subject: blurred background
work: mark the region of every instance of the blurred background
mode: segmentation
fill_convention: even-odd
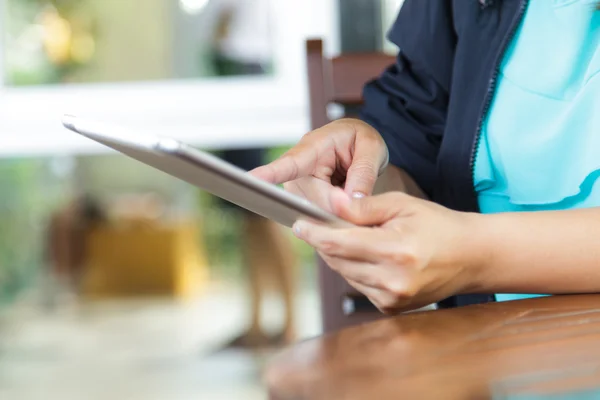
[[[281,346],[319,334],[321,328],[314,257],[311,250],[292,238],[289,232],[250,215],[195,188],[60,128],[60,116],[69,112],[147,132],[174,137],[213,153],[247,169],[280,156],[309,129],[304,42],[309,38],[323,38],[329,55],[345,52],[382,50],[393,54],[397,50],[383,39],[403,1],[399,0],[306,0],[299,2],[275,0],[0,0],[0,398],[5,399],[262,399],[267,397],[260,383],[261,366]]]

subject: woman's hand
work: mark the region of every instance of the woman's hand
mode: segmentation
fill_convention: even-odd
[[[348,196],[363,197],[371,194],[378,177],[388,163],[387,147],[378,132],[365,122],[353,119],[342,119],[333,122],[304,136],[300,142],[279,159],[267,165],[251,171],[253,175],[274,184],[284,183],[285,189],[303,197],[327,209],[327,198],[323,199],[323,193],[327,194],[333,186],[343,187]]]
[[[365,295],[383,312],[392,313],[421,307],[460,293],[468,293],[477,278],[478,260],[472,259],[472,254],[477,254],[470,246],[473,242],[470,238],[475,232],[478,215],[456,212],[430,202],[397,192],[358,199],[352,199],[340,189],[330,192],[330,207],[334,213],[359,227],[348,229],[336,229],[299,220],[294,227],[295,234],[315,248],[332,269],[341,274],[352,286]]]

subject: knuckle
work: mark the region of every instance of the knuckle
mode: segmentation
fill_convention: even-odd
[[[385,147],[385,143],[383,139],[379,133],[373,129],[366,129],[359,131],[361,141],[364,141],[368,145],[375,147],[381,146]]]
[[[379,310],[383,313],[387,315],[392,315],[397,314],[398,310],[398,304],[393,300],[389,298],[384,299],[380,300],[376,303],[374,303]]]
[[[341,118],[330,123],[329,126],[335,127],[338,129],[342,128],[350,132],[354,132],[356,130],[357,120],[350,118]]]
[[[354,132],[354,126],[351,119],[346,119],[342,118],[331,122],[317,129],[311,131],[304,135],[307,139],[310,138],[310,140],[325,140],[333,135],[344,135],[351,132]]]
[[[408,251],[394,251],[393,249],[389,249],[388,253],[386,258],[389,259],[392,264],[396,266],[400,266],[409,267],[413,266],[417,264],[417,259],[418,259],[417,255],[412,252]]]
[[[362,140],[366,140],[375,142],[379,143],[383,143],[383,140],[379,134],[372,126],[365,122],[359,119],[348,117],[344,117],[346,118],[341,118],[331,123],[336,125],[338,129],[342,127],[345,131],[345,133],[349,133],[354,134]]]
[[[378,309],[384,314],[388,316],[392,316],[396,314],[396,308],[392,306],[387,306],[383,305],[385,306],[378,306]]]
[[[286,163],[291,163],[295,162],[296,157],[301,153],[301,150],[292,149],[280,156],[279,160],[278,160],[280,164]]]
[[[384,287],[385,287],[385,283],[382,278],[376,275],[370,273],[366,271],[362,271],[358,277],[362,283],[363,282],[366,286],[379,288]]]
[[[298,176],[300,168],[299,167],[297,158],[301,156],[300,150],[292,152],[289,152],[283,155],[280,159],[281,164],[286,166],[289,170],[290,174],[293,176]]]
[[[398,300],[407,300],[413,298],[415,294],[414,288],[408,283],[404,281],[398,280],[393,280],[386,283],[386,289],[391,295],[393,299]]]
[[[409,258],[407,257],[406,253],[402,252],[391,252],[387,257],[393,265],[398,266],[403,266],[407,264]]]

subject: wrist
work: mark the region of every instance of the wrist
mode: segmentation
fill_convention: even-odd
[[[464,293],[478,294],[487,293],[492,289],[493,274],[491,274],[495,240],[492,227],[494,219],[490,216],[477,213],[465,213],[463,225],[465,235],[462,239],[459,248],[459,253],[458,264],[463,270],[461,274],[463,277],[461,292]]]

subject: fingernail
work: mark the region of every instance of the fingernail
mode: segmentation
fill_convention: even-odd
[[[367,196],[364,193],[360,192],[353,192],[352,195],[353,198],[356,199],[361,199]]]
[[[302,231],[302,223],[299,221],[297,221],[293,226],[293,230],[294,234],[298,237],[301,235]]]

